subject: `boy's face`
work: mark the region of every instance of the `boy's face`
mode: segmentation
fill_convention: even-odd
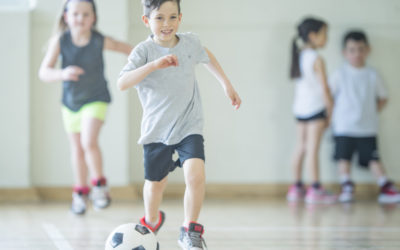
[[[164,47],[172,47],[177,43],[176,33],[178,30],[181,21],[182,15],[179,11],[177,3],[174,1],[167,1],[162,4],[159,9],[155,9],[150,13],[149,17],[145,16],[141,17],[146,26],[150,28],[154,36],[154,41],[160,45]]]
[[[363,67],[365,66],[367,58],[370,52],[370,48],[364,41],[348,40],[345,45],[345,47],[343,50],[343,54],[346,60],[353,66],[358,68]]]

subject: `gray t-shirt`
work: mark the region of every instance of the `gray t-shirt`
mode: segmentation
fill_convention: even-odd
[[[151,36],[146,40],[137,45],[131,53],[128,59],[128,63],[123,69],[120,76],[127,72],[138,68],[148,63],[170,54],[176,55],[179,63],[178,67],[170,67],[154,71],[150,74],[141,82],[136,87],[143,109],[143,113],[141,129],[141,135],[138,144],[161,143],[168,145],[173,145],[178,143],[186,137],[190,135],[203,133],[203,118],[201,101],[197,81],[195,77],[195,66],[200,63],[208,63],[209,59],[208,55],[197,36],[191,33],[178,33],[179,40],[178,44],[172,48],[168,48],[162,47],[154,42]]]
[[[106,80],[104,76],[103,48],[104,44],[104,36],[100,33],[93,30],[90,41],[87,45],[80,47],[73,44],[70,31],[66,31],[60,38],[60,46],[63,69],[72,65],[81,67],[85,72],[79,79],[77,82],[71,81],[63,81],[63,95],[62,100],[63,104],[71,110],[76,112],[85,104],[98,101],[110,103],[111,99]]]

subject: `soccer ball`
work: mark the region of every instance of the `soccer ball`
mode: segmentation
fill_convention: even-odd
[[[146,227],[142,225],[133,223],[129,223],[118,226],[108,237],[105,246],[105,250],[159,250],[159,244],[154,234]]]

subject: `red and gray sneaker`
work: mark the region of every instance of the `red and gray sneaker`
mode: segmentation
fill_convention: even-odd
[[[391,182],[387,182],[384,186],[381,187],[380,193],[378,197],[378,202],[382,204],[400,203],[400,192],[396,189],[395,185]]]
[[[180,235],[178,241],[178,242],[180,246],[183,250],[200,250],[207,249],[207,246],[203,237],[202,236],[204,232],[204,229],[202,225],[197,223],[191,222],[188,228],[184,227],[181,227]]]
[[[109,194],[109,190],[107,186],[107,182],[105,178],[103,177],[101,178],[92,180],[92,186],[93,184],[92,190],[90,196],[90,198],[92,202],[93,207],[98,210],[106,208],[110,205],[111,201],[110,195]]]
[[[87,208],[87,204],[88,196],[90,189],[87,187],[74,187],[72,195],[72,199],[71,210],[72,213],[77,215],[81,215],[85,214]]]
[[[155,226],[154,227],[146,223],[145,216],[140,219],[140,224],[146,227],[151,230],[154,234],[157,234],[160,228],[161,228],[165,221],[165,213],[163,211],[159,211],[159,217],[158,224]]]

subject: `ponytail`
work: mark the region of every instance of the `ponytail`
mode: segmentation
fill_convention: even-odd
[[[308,43],[309,41],[309,34],[312,32],[319,32],[322,28],[327,26],[327,24],[323,21],[318,19],[310,18],[305,18],[297,28],[297,34],[295,38],[293,39],[292,48],[292,58],[291,62],[290,75],[291,79],[295,79],[301,77],[300,62],[300,54],[301,48],[298,47],[297,42],[299,39],[304,43]]]
[[[297,45],[297,41],[298,37],[296,37],[293,39],[292,46],[292,57],[291,64],[290,75],[291,79],[295,79],[300,77],[301,76],[300,69],[300,63],[299,61],[300,53],[299,49]]]

